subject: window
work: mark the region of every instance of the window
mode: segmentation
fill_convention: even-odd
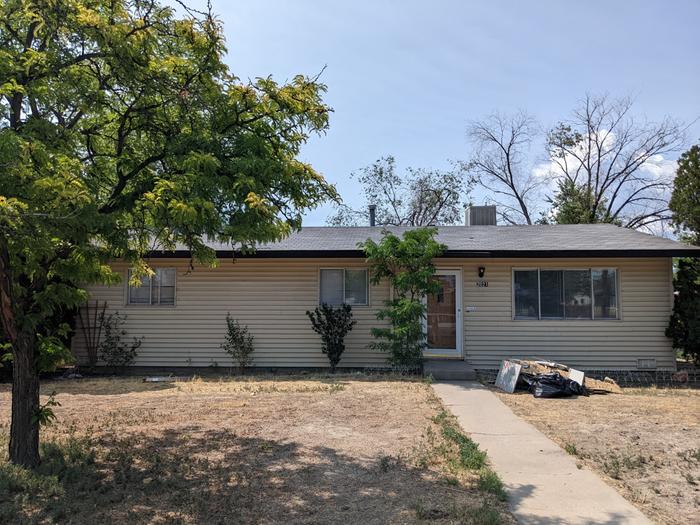
[[[597,319],[614,319],[618,318],[617,294],[617,284],[616,271],[611,269],[593,269],[591,272],[593,284],[594,316]]]
[[[539,319],[538,289],[538,270],[524,270],[514,272],[515,317],[519,319]]]
[[[128,285],[128,304],[161,305],[175,305],[175,284],[176,276],[175,269],[169,268],[159,268],[155,270],[155,275],[151,277],[147,276],[141,277],[141,286],[136,286]],[[128,271],[128,279],[130,282],[132,275],[132,270]]]
[[[368,273],[366,269],[320,269],[320,286],[319,303],[337,306],[341,304],[358,305],[368,305]]]
[[[564,280],[564,302],[565,318],[570,319],[588,319],[592,318],[592,310],[591,285],[590,270],[563,270]]]
[[[548,318],[564,318],[564,290],[563,275],[562,271],[542,270],[540,272],[540,294],[541,316],[543,319]]]
[[[617,285],[617,271],[613,269],[594,269],[569,269],[563,270],[541,269],[531,269],[513,270],[513,281],[514,319],[619,319]]]

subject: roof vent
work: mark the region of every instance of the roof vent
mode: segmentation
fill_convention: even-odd
[[[483,205],[481,206],[468,206],[465,210],[465,226],[495,226],[497,223],[496,205]]]

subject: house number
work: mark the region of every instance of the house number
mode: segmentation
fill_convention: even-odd
[[[488,287],[488,281],[484,280],[479,280],[481,281],[476,281],[476,287]]]

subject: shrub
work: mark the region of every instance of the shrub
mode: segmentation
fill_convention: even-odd
[[[501,501],[507,501],[507,494],[502,481],[496,472],[487,468],[483,468],[479,473],[478,488],[483,491],[493,494]]]
[[[99,345],[101,358],[107,366],[123,369],[125,367],[132,364],[142,343],[143,337],[139,338],[134,337],[130,343],[121,339],[128,334],[123,328],[128,316],[116,312],[105,317],[103,323],[104,338]]]
[[[422,300],[426,295],[439,292],[439,285],[433,278],[435,271],[433,259],[441,255],[446,247],[433,239],[438,230],[434,228],[420,228],[406,231],[401,239],[387,231],[383,231],[383,237],[379,243],[369,240],[361,245],[364,250],[372,272],[371,282],[376,285],[383,279],[388,280],[393,290],[393,296],[377,314],[379,320],[389,320],[390,328],[372,328],[372,334],[378,340],[371,344],[371,348],[387,352],[392,365],[400,367],[419,367],[422,362],[422,353],[426,345],[426,334],[423,324],[426,314],[426,306]]]
[[[347,334],[352,328],[356,322],[352,317],[351,306],[346,304],[336,308],[326,304],[322,304],[313,311],[307,311],[306,313],[311,322],[313,330],[321,336],[323,353],[326,354],[329,360],[332,374],[334,373],[337,365],[340,361],[343,352],[345,348],[344,339]]]
[[[253,360],[252,355],[254,351],[254,336],[250,334],[247,326],[241,324],[228,313],[226,317],[227,330],[224,343],[220,344],[222,349],[231,356],[232,361],[238,365],[240,373],[245,373],[245,369],[251,364]]]

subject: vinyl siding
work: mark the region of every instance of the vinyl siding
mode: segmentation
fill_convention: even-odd
[[[555,360],[586,369],[636,369],[638,359],[656,359],[658,368],[674,369],[675,361],[670,342],[664,335],[672,305],[671,262],[668,258],[648,259],[485,259],[444,259],[437,262],[439,268],[463,270],[464,349],[466,358],[477,368],[496,368],[505,357],[536,357]],[[220,348],[224,336],[226,312],[248,325],[255,338],[254,365],[272,367],[327,367],[327,358],[321,353],[319,337],[311,329],[305,311],[318,305],[319,268],[366,267],[358,259],[252,259],[222,260],[217,268],[198,266],[190,272],[187,260],[153,260],[154,266],[176,268],[176,306],[146,306],[126,305],[126,285],[89,287],[91,300],[108,301],[108,313],[116,311],[127,315],[127,337],[144,336],[135,366],[229,366],[230,360]],[[618,268],[621,320],[527,321],[512,319],[512,271],[513,267],[568,268],[611,267]],[[351,367],[380,366],[385,365],[385,356],[368,348],[371,327],[379,325],[375,315],[389,296],[389,285],[370,286],[369,306],[353,307],[356,325],[346,339],[346,349],[340,365]],[[85,358],[84,339],[79,331],[74,340],[74,350],[82,362]],[[486,266],[487,288],[476,287],[478,266]],[[118,263],[113,266],[126,281],[127,266]],[[466,306],[474,306],[477,310],[468,312]]]
[[[584,369],[637,369],[637,359],[656,359],[657,368],[675,369],[675,357],[670,341],[664,334],[672,308],[672,273],[671,260],[667,258],[641,259],[527,259],[462,261],[464,280],[464,306],[476,306],[476,311],[464,313],[466,359],[477,368],[494,368],[499,366],[501,360],[510,357],[532,357],[553,360]],[[514,320],[512,300],[512,269],[529,268],[618,268],[619,320]],[[486,266],[487,289],[476,287],[478,266]]]
[[[153,261],[154,267],[173,267],[177,272],[175,306],[126,305],[126,284],[88,288],[92,301],[108,302],[107,314],[116,311],[127,315],[126,325],[127,337],[144,336],[143,342],[135,362],[135,366],[206,367],[215,363],[221,366],[231,366],[230,357],[219,347],[224,338],[226,312],[248,326],[255,339],[254,365],[269,367],[323,367],[329,364],[321,349],[319,336],[313,331],[305,312],[317,307],[319,294],[318,284],[320,268],[366,268],[359,260],[264,260],[254,259],[220,260],[217,269],[198,265],[190,272],[187,260],[161,260]],[[346,339],[346,349],[340,365],[353,367],[382,366],[386,356],[366,348],[372,340],[370,328],[377,325],[376,312],[387,298],[388,286],[370,286],[369,298],[370,306],[353,306],[353,315],[358,322]],[[74,349],[81,360],[85,358],[84,339],[79,332],[74,339]],[[114,267],[126,282],[127,267],[117,263]]]

